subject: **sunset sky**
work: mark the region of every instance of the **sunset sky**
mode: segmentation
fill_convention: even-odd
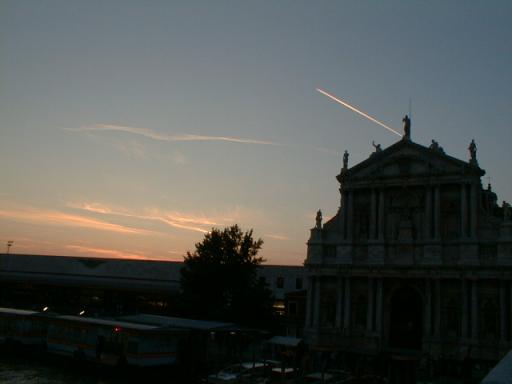
[[[136,1],[1,1],[0,11],[0,253],[8,240],[14,240],[11,253],[21,253],[180,260],[209,229],[237,223],[265,240],[261,254],[272,264],[302,264],[306,254],[306,242],[319,207],[327,220],[340,206],[337,179],[344,149],[350,152],[349,166],[365,160],[373,150],[372,140],[386,148],[400,138],[315,91],[322,87],[398,130],[412,100],[412,140],[427,146],[435,138],[448,154],[467,161],[469,141],[475,139],[479,164],[487,172],[499,200],[512,201],[512,2],[506,1]]]

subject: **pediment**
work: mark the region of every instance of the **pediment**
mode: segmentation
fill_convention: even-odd
[[[376,179],[422,177],[448,175],[461,175],[474,172],[478,174],[483,172],[480,168],[471,167],[468,163],[450,156],[441,151],[431,149],[409,141],[401,141],[380,152],[373,153],[370,158],[362,162],[351,168],[343,175],[343,179],[347,180]]]

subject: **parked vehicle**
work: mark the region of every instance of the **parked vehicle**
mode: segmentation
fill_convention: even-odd
[[[218,384],[235,383],[252,383],[256,381],[256,379],[263,378],[265,373],[265,368],[269,366],[262,362],[243,362],[245,363],[234,364],[227,367],[214,374],[208,375],[208,383]]]
[[[46,338],[47,322],[45,317],[41,316],[41,313],[36,311],[8,308],[0,308],[0,342],[5,342],[12,341],[28,345],[44,345]]]
[[[155,326],[118,321],[77,316],[55,316],[49,323],[48,327],[47,344],[50,353],[76,357],[77,358],[109,365],[129,364],[139,366],[171,365],[176,363],[179,338],[183,331]]]

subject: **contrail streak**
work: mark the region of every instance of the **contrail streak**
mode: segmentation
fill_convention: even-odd
[[[236,143],[247,144],[281,146],[281,144],[269,141],[257,140],[237,137],[217,136],[211,136],[190,134],[176,135],[170,135],[157,132],[151,129],[145,128],[125,126],[110,124],[95,124],[93,125],[85,126],[75,129],[69,128],[64,130],[77,132],[92,131],[115,131],[128,133],[143,136],[150,139],[160,141],[174,142],[215,141],[219,141]]]
[[[367,114],[361,111],[340,99],[319,88],[316,88],[316,90],[324,95],[337,102],[351,110],[357,113],[375,123],[383,127],[399,136],[403,136],[399,132],[383,123],[379,121]]]

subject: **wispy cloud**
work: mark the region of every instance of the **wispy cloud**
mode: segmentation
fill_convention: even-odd
[[[275,234],[265,234],[264,237],[276,240],[289,240],[289,238],[287,236]]]
[[[92,124],[73,129],[71,128],[65,130],[79,132],[108,131],[115,131],[139,135],[150,139],[159,141],[176,142],[209,141],[217,141],[247,144],[267,145],[280,146],[281,144],[274,142],[247,138],[224,136],[212,136],[191,134],[173,135],[158,132],[148,128],[134,127],[110,124]]]
[[[82,254],[89,257],[92,256],[105,257],[112,258],[135,259],[152,259],[152,258],[140,253],[125,252],[121,250],[101,248],[84,246],[80,245],[67,245],[66,248],[71,250],[79,254]]]
[[[131,140],[127,142],[120,141],[114,142],[114,148],[115,148],[124,154],[130,157],[137,159],[142,159],[146,158],[146,151],[143,145],[139,142],[135,140]]]
[[[175,151],[173,154],[172,159],[174,163],[179,164],[186,164],[187,162],[187,160],[185,156],[182,152],[178,151]]]
[[[29,207],[9,209],[0,209],[0,217],[12,220],[40,224],[46,224],[87,228],[98,230],[129,234],[148,234],[153,232],[144,229],[129,227],[83,216],[70,214],[53,210],[46,210]]]
[[[309,150],[323,153],[330,156],[340,156],[341,152],[323,147],[295,145],[293,144],[286,144],[270,141],[239,137],[221,136],[212,136],[191,134],[173,135],[158,132],[149,128],[135,127],[120,125],[97,123],[99,124],[86,125],[76,128],[64,128],[64,130],[74,132],[89,132],[114,131],[127,133],[140,136],[158,141],[173,142],[215,141],[220,142],[227,142],[245,144],[266,145],[293,148],[300,150]],[[133,157],[141,158],[145,157],[145,152],[144,147],[140,144],[132,143],[128,145],[124,143],[117,143],[116,148]],[[175,154],[173,159],[176,163],[183,164],[185,159],[181,154]]]
[[[224,224],[232,221],[223,217],[222,219],[209,217],[203,215],[189,214],[171,211],[164,211],[154,208],[146,209],[143,213],[139,213],[120,207],[109,206],[99,203],[89,203],[71,203],[67,205],[71,207],[99,214],[121,216],[143,220],[157,221],[165,224],[171,227],[198,232],[205,233],[215,226]]]

